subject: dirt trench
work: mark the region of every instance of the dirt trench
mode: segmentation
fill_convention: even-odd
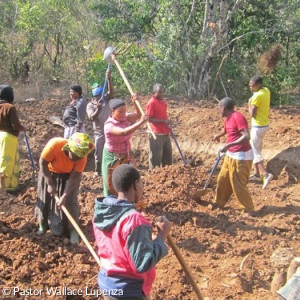
[[[212,138],[223,127],[223,121],[214,105],[192,105],[187,102],[177,102],[168,98],[170,117],[174,124],[174,131],[184,154],[191,164],[187,166],[183,165],[175,145],[173,143],[174,165],[147,171],[148,155],[146,129],[139,130],[133,137],[132,147],[144,180],[144,201],[148,204],[144,212],[154,225],[157,216],[164,214],[173,222],[172,235],[206,300],[245,299],[272,299],[271,284],[275,271],[270,262],[270,257],[277,248],[293,248],[296,256],[300,256],[299,247],[300,204],[299,177],[299,135],[294,125],[300,124],[300,117],[289,108],[271,111],[271,127],[266,138],[264,152],[268,161],[268,167],[276,175],[276,179],[271,182],[267,190],[262,190],[260,182],[250,182],[249,187],[257,212],[252,216],[244,215],[240,210],[237,202],[233,197],[224,210],[220,210],[213,205],[215,183],[219,166],[210,185],[211,191],[197,202],[193,199],[193,193],[204,186],[220,145],[211,142]],[[23,139],[20,137],[20,150],[22,170],[21,178],[22,186],[21,192],[15,195],[11,195],[0,204],[0,281],[1,285],[0,298],[5,300],[2,287],[28,289],[42,290],[40,297],[22,295],[20,291],[13,299],[96,299],[98,267],[82,242],[76,247],[70,245],[67,239],[55,237],[48,233],[42,237],[35,234],[37,226],[34,216],[34,209],[36,197],[36,184],[32,182],[32,170]],[[37,162],[42,149],[51,136],[62,136],[62,129],[47,122],[49,114],[60,116],[67,101],[57,100],[43,100],[29,103],[19,103],[17,107],[26,126],[30,128],[28,135],[35,162]],[[188,280],[170,248],[169,254],[157,265],[157,277],[153,287],[152,298],[158,300],[197,299]],[[82,177],[79,198],[81,209],[80,226],[95,249],[91,223],[95,198],[102,193],[101,179],[93,177],[93,157],[90,155],[88,166]],[[84,295],[77,296],[49,294],[49,291],[62,291],[63,287],[75,290],[82,290]],[[240,111],[247,115],[245,107],[239,107]],[[87,130],[91,132],[91,124],[87,123]],[[145,97],[141,102],[145,105]]]

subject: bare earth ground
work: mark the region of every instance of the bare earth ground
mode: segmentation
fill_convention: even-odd
[[[271,127],[266,138],[264,154],[268,162],[269,169],[276,177],[264,191],[260,183],[249,182],[249,186],[257,211],[253,216],[245,215],[240,211],[236,200],[232,198],[224,210],[216,209],[213,205],[216,171],[211,184],[212,190],[196,202],[192,196],[196,190],[203,187],[215,160],[219,145],[211,142],[212,137],[221,129],[223,122],[214,104],[202,102],[191,105],[186,102],[169,99],[169,113],[174,125],[174,130],[184,154],[190,161],[190,165],[184,167],[174,143],[174,165],[149,172],[147,168],[147,136],[144,128],[133,135],[132,144],[139,167],[142,171],[145,189],[144,200],[148,203],[144,213],[154,223],[157,216],[164,214],[173,222],[172,237],[178,246],[198,285],[204,298],[208,300],[227,299],[272,299],[270,286],[274,273],[270,258],[274,250],[284,247],[292,248],[296,256],[300,256],[299,244],[300,208],[300,193],[298,180],[300,176],[300,136],[297,132],[297,128],[300,124],[300,107],[282,107],[271,112]],[[0,225],[5,225],[0,231],[0,299],[96,299],[98,267],[82,241],[78,246],[70,246],[67,239],[55,237],[48,233],[41,237],[36,235],[37,224],[34,218],[34,209],[36,198],[36,185],[32,180],[32,170],[22,134],[19,139],[22,171],[21,180],[23,189],[16,195],[11,195],[0,202]],[[25,126],[31,129],[27,132],[36,164],[43,147],[51,137],[62,135],[62,128],[51,124],[46,119],[53,114],[60,117],[68,100],[44,100],[40,101],[18,103],[17,108]],[[169,253],[157,266],[157,276],[152,293],[153,300],[197,299],[187,279],[171,249]],[[82,179],[79,198],[81,206],[81,228],[95,249],[91,224],[95,196],[102,193],[101,179],[93,177],[93,157],[90,156],[89,163]],[[83,296],[55,296],[48,290],[52,288],[62,292],[62,287],[83,291]],[[8,296],[3,295],[3,287],[18,287],[22,293]],[[31,289],[36,291],[44,289],[37,296],[24,296]],[[247,115],[245,106],[237,109]],[[146,104],[147,98],[143,98],[141,103]],[[92,125],[88,122],[89,133]]]

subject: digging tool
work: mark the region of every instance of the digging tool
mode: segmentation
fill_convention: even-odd
[[[104,52],[103,59],[107,61],[108,63],[112,63],[113,61],[117,67],[132,97],[135,94],[128,80],[119,63],[116,56],[116,51],[114,47],[107,47]],[[135,102],[139,110],[142,115],[146,115],[145,114],[138,100],[135,100]],[[156,138],[156,136],[151,127],[149,122],[148,120],[147,125],[148,129],[155,140]]]
[[[7,197],[6,193],[6,189],[5,174],[2,172],[0,172],[0,196],[4,196],[5,198],[3,199],[7,198],[6,195]],[[2,205],[2,202],[1,203]]]
[[[64,128],[66,127],[62,120],[58,117],[54,116],[50,116],[48,119],[52,124],[57,125],[58,125]]]
[[[168,235],[167,239],[169,244],[171,247],[176,257],[185,273],[189,280],[195,293],[196,293],[197,297],[199,300],[203,300],[203,298],[199,289],[194,279],[190,270],[184,260],[178,248],[174,242],[170,235]]]
[[[172,129],[172,127],[173,126],[169,125],[168,126],[170,130],[171,135],[176,145],[182,159],[184,164],[187,164],[187,162],[182,152],[177,140],[175,135]]]
[[[32,152],[30,147],[28,138],[25,129],[24,132],[24,138],[27,148],[28,153],[31,163],[33,172],[32,176],[33,178],[34,183],[35,181],[35,173],[36,167],[33,160]]]
[[[104,98],[107,86],[108,79],[106,75],[105,76],[105,80],[104,82],[102,94],[100,100],[99,98],[99,102],[102,102]],[[110,69],[111,64],[109,63],[107,67],[107,71],[111,70]]]
[[[76,222],[67,209],[64,205],[61,205],[61,208],[70,222],[73,226],[83,241],[94,258],[101,269],[101,264],[100,260],[98,256],[92,247],[84,234]],[[55,196],[56,203],[57,202],[59,202],[59,200],[58,196]]]
[[[218,155],[214,165],[211,171],[208,179],[206,183],[205,184],[204,188],[201,190],[197,190],[195,194],[194,193],[194,198],[196,198],[200,199],[201,197],[202,196],[206,194],[207,190],[207,188],[211,180],[213,174],[218,164],[221,159],[225,154],[225,153],[226,152],[222,153],[219,151],[218,150]]]

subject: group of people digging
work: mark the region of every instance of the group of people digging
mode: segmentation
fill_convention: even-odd
[[[97,86],[93,91],[93,98],[87,108],[80,85],[72,85],[70,89],[70,102],[67,106],[63,115],[63,120],[65,124],[64,138],[57,137],[50,140],[43,149],[39,162],[40,169],[39,173],[35,214],[39,224],[38,234],[42,236],[49,228],[54,235],[60,236],[64,235],[69,237],[72,244],[76,244],[79,240],[78,234],[62,212],[61,207],[65,206],[76,222],[79,222],[79,213],[78,194],[81,174],[85,167],[88,155],[94,148],[94,142],[85,132],[84,124],[85,110],[93,123],[95,142],[97,149],[95,156],[97,174],[102,173],[105,198],[98,198],[95,205],[94,227],[96,239],[98,243],[98,251],[104,267],[99,276],[99,288],[112,291],[118,289],[127,297],[121,299],[142,299],[149,294],[155,277],[155,264],[168,253],[164,241],[167,237],[172,224],[163,216],[159,217],[157,224],[159,231],[157,237],[153,240],[151,223],[135,209],[135,204],[140,201],[143,193],[143,185],[138,171],[131,165],[130,140],[132,133],[145,123],[151,116],[159,123],[168,123],[166,103],[162,96],[163,89],[162,85],[155,85],[152,100],[164,103],[163,121],[155,114],[157,109],[153,103],[151,115],[142,115],[136,107],[136,94],[132,99],[135,112],[127,114],[125,102],[120,99],[112,99],[112,83],[107,94],[101,99],[102,87]],[[18,142],[18,132],[26,129],[20,123],[15,107],[12,103],[14,99],[13,90],[10,86],[0,86],[0,131],[3,135],[0,145],[1,149],[1,157],[0,166],[5,176],[7,191],[11,186],[11,179],[15,174],[17,179],[19,174],[18,149],[16,144],[13,154],[10,136],[14,133],[14,141]],[[116,255],[118,259],[112,267],[110,263],[104,264],[106,252],[112,253],[116,246],[115,242],[120,246]],[[156,157],[156,165],[166,165],[165,160],[172,164],[172,158],[165,159],[165,153],[159,153],[161,162]],[[111,236],[106,234],[107,228],[116,233]],[[18,168],[17,172],[12,174],[10,167]],[[14,183],[13,188],[17,188],[19,183]],[[109,295],[107,299],[116,299]],[[14,155],[15,161],[9,158]],[[168,156],[172,157],[169,149]],[[98,166],[100,160],[102,167]],[[103,150],[103,156],[99,155]],[[123,265],[123,271],[119,270]],[[103,144],[103,133],[105,138]],[[112,259],[112,254],[108,261]]]
[[[109,70],[106,75],[108,79],[108,92],[103,96],[103,87],[96,85],[92,91],[93,98],[88,105],[82,95],[82,88],[78,85],[72,85],[70,89],[70,101],[63,115],[65,125],[64,138],[57,137],[50,140],[42,151],[39,163],[40,169],[37,192],[37,201],[35,213],[39,224],[38,234],[44,234],[49,227],[54,235],[67,235],[73,245],[79,241],[79,236],[60,209],[64,204],[75,220],[79,222],[79,211],[78,196],[81,174],[85,168],[88,154],[95,150],[95,170],[97,175],[103,175],[103,197],[97,198],[93,221],[94,231],[102,266],[98,279],[99,287],[104,290],[122,290],[123,295],[121,299],[148,299],[155,276],[154,266],[167,252],[165,242],[172,225],[165,216],[158,217],[157,225],[159,229],[158,235],[152,238],[152,226],[141,213],[136,210],[135,205],[141,200],[143,192],[143,183],[131,157],[130,139],[133,133],[148,120],[156,136],[156,140],[149,133],[149,168],[172,164],[172,151],[166,101],[163,97],[163,85],[154,84],[152,96],[146,107],[146,115],[141,114],[136,104],[137,95],[132,96],[132,102],[135,112],[128,114],[125,102],[120,99],[113,99],[113,87]],[[269,125],[270,92],[262,86],[262,78],[254,75],[249,82],[253,95],[249,100],[249,109],[252,118],[253,138],[250,139],[247,121],[242,114],[234,110],[234,101],[227,97],[220,101],[220,111],[225,120],[224,130],[213,139],[218,142],[221,136],[227,135],[227,142],[220,152],[226,152],[226,157],[217,180],[216,202],[220,206],[224,206],[233,193],[245,211],[252,211],[254,206],[247,187],[253,160],[255,169],[254,177],[258,177],[261,171],[263,178],[263,189],[267,186],[272,177],[264,168],[261,154],[263,137]],[[9,86],[3,84],[0,88],[0,172],[4,172],[7,189],[18,187],[17,183],[11,184],[19,174],[11,170],[19,167],[17,137],[19,132],[26,129],[20,123],[13,102],[13,89]],[[84,121],[86,112],[88,117],[93,123],[94,141],[85,132]],[[110,294],[106,299],[120,299]],[[57,195],[60,201],[54,200]]]

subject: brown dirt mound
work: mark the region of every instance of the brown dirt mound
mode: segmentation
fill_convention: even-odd
[[[184,167],[176,148],[173,144],[174,165],[147,171],[148,154],[147,145],[147,135],[144,130],[140,130],[133,136],[132,145],[144,182],[144,201],[148,204],[144,212],[154,225],[157,217],[164,214],[173,222],[172,235],[193,275],[203,295],[207,300],[230,299],[270,299],[271,295],[270,286],[274,272],[269,258],[277,248],[285,247],[294,249],[295,255],[299,256],[300,194],[298,184],[292,184],[289,180],[290,172],[298,181],[297,164],[299,157],[299,136],[294,125],[300,125],[299,108],[283,107],[279,110],[272,110],[271,119],[271,128],[266,138],[264,154],[269,161],[269,168],[277,171],[278,180],[273,180],[267,190],[263,191],[260,183],[250,182],[249,188],[258,212],[251,216],[242,214],[235,199],[231,199],[226,208],[221,210],[212,205],[214,196],[213,191],[218,170],[214,174],[211,186],[212,190],[201,198],[200,204],[194,201],[192,195],[198,189],[203,187],[214,162],[219,145],[211,142],[212,137],[222,128],[223,122],[213,104],[199,106],[180,101],[169,100],[169,112],[174,124],[174,131],[185,155],[192,163]],[[96,299],[98,268],[82,241],[78,246],[71,246],[68,240],[53,236],[49,233],[41,237],[35,234],[37,226],[34,216],[34,208],[36,196],[36,184],[32,182],[32,170],[23,140],[20,138],[20,150],[22,170],[22,191],[15,195],[11,195],[0,204],[0,279],[1,287],[42,290],[39,296],[32,295],[31,299]],[[57,100],[45,100],[29,103],[19,103],[18,108],[25,125],[30,128],[28,136],[36,163],[45,144],[52,136],[62,136],[62,129],[47,122],[49,115],[61,116],[67,101]],[[170,249],[169,254],[157,265],[157,276],[152,293],[153,299],[161,300],[182,299],[197,299],[177,260]],[[95,197],[102,195],[102,182],[100,178],[93,178],[93,160],[92,155],[89,159],[90,166],[83,175],[80,190],[79,200],[81,207],[81,216],[80,225],[91,244],[95,247],[91,223]],[[64,287],[70,289],[83,290],[83,296],[54,295],[54,291],[59,292]],[[30,296],[19,293],[10,299],[28,299]],[[238,109],[247,115],[245,108]],[[1,290],[0,299],[9,299],[1,294]],[[89,133],[92,125],[87,123]]]

